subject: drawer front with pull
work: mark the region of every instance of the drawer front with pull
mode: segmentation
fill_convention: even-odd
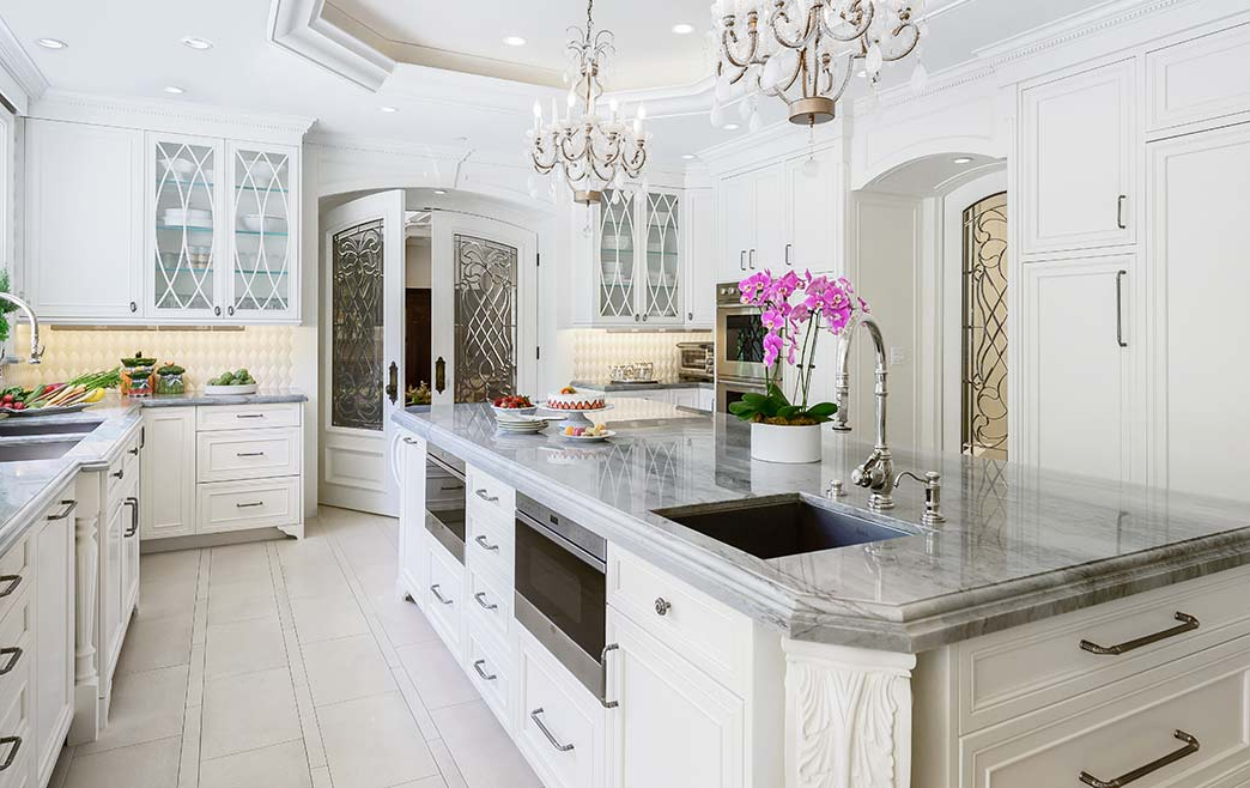
[[[5,616],[0,626],[0,698],[9,698],[11,692],[21,691],[27,683],[32,656],[33,642],[33,618],[32,595],[25,590],[20,593],[14,605]]]
[[[298,429],[277,429],[197,434],[197,477],[199,482],[216,482],[298,475],[300,467],[300,438]]]
[[[465,607],[464,592],[464,569],[435,539],[427,539],[429,554],[429,584],[426,610],[431,623],[454,654],[460,654],[461,632]]]
[[[514,489],[488,474],[473,466],[468,466],[466,470],[466,497],[469,512],[480,512],[487,515],[501,515],[510,519],[514,517],[515,505],[515,493]]]
[[[240,406],[206,406],[197,408],[196,418],[198,432],[214,431],[284,427],[298,427],[301,423],[302,403],[282,403]]]
[[[15,680],[0,691],[0,788],[17,788],[31,783],[31,754],[35,748],[32,722],[33,714],[33,695],[30,678],[30,670],[29,666],[17,669],[7,677]]]
[[[1119,601],[967,641],[958,645],[961,731],[967,733],[997,723],[1250,632],[1250,595],[1245,592],[1250,572],[1235,570],[1138,595]]]
[[[470,679],[505,729],[511,730],[510,703],[513,686],[513,662],[503,656],[506,652],[485,630],[483,626],[471,618],[466,625],[465,666]]]
[[[266,480],[202,484],[197,486],[198,532],[205,533],[267,527],[280,527],[298,524],[301,516],[300,481],[297,477]]]
[[[28,536],[22,539],[0,558],[0,619],[7,615],[27,589],[33,585],[33,546]],[[66,504],[64,508],[68,508],[70,504]]]
[[[466,564],[471,571],[478,572],[487,572],[505,583],[508,587],[512,586],[515,573],[514,559],[514,537],[513,524],[510,520],[505,524],[502,518],[473,514],[467,517]]]
[[[596,700],[531,637],[522,630],[520,639],[519,688],[515,738],[519,746],[529,754],[544,784],[552,788],[585,788],[599,784],[595,772],[600,757],[603,712]]]
[[[493,577],[473,571],[468,571],[468,597],[466,605],[469,617],[481,623],[498,637],[507,639],[512,619],[512,594],[505,590]]]

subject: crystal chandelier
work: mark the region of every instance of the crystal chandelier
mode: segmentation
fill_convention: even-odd
[[[861,59],[861,73],[875,90],[884,64],[903,59],[916,49],[927,27],[920,19],[923,0],[718,0],[712,8],[720,49],[717,67],[716,101],[713,110],[713,125],[722,126],[723,105],[740,96],[757,92],[783,100],[788,106],[791,123],[813,126],[834,119],[837,102],[842,98]],[[742,105],[755,131],[760,123],[751,97]],[[921,90],[928,75],[919,62],[912,77],[913,88]]]
[[[526,132],[531,144],[529,156],[537,172],[544,175],[559,171],[572,191],[576,202],[589,205],[601,202],[603,190],[610,186],[620,191],[629,179],[638,179],[647,161],[650,133],[643,134],[644,109],[640,104],[632,124],[621,121],[619,103],[614,98],[609,102],[607,118],[601,118],[597,112],[604,93],[603,83],[608,58],[614,52],[613,35],[609,30],[595,31],[592,18],[593,0],[588,0],[585,31],[571,26],[568,48],[574,71],[565,114],[561,118],[553,99],[549,119],[544,117],[541,101],[534,104],[534,127]]]

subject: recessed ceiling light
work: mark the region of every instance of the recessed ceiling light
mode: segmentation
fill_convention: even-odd
[[[693,154],[684,154],[680,157],[685,160],[692,160],[696,158],[697,157]]]
[[[62,40],[51,38],[40,38],[35,42],[41,47],[52,50],[59,50],[67,48],[68,44]]]
[[[379,107],[379,110],[384,113],[395,113],[398,111],[396,107],[384,105]]]
[[[181,42],[188,47],[197,50],[201,50],[201,51],[210,49],[214,46],[212,42],[202,38],[188,36],[181,39]]]
[[[517,47],[524,46],[527,42],[525,38],[518,36],[508,36],[503,39],[503,43],[509,46]]]
[[[964,165],[969,164],[973,162],[973,158],[969,157],[957,157],[952,159],[952,163],[959,165]]]
[[[672,26],[672,32],[679,35],[687,35],[694,32],[694,26],[687,23],[680,23]]]
[[[739,124],[735,123],[727,123],[722,129],[729,131],[734,131],[740,128]]]
[[[173,85],[164,87],[164,92],[175,95],[180,95],[185,93],[185,89],[181,87]]]
[[[433,194],[442,196],[447,194],[447,191],[440,189],[436,189]]]

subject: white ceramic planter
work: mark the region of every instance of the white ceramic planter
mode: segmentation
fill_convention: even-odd
[[[783,426],[755,423],[751,424],[751,457],[755,459],[769,462],[795,464],[819,462],[821,458],[821,425],[791,426]]]

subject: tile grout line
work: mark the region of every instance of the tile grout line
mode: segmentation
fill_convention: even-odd
[[[208,594],[208,577],[211,571],[211,554],[210,550],[200,549],[198,558],[196,602],[193,610],[192,641],[186,702],[184,709],[183,732],[180,757],[178,788],[198,788],[200,773],[200,756],[202,744],[203,698],[205,667]]]

